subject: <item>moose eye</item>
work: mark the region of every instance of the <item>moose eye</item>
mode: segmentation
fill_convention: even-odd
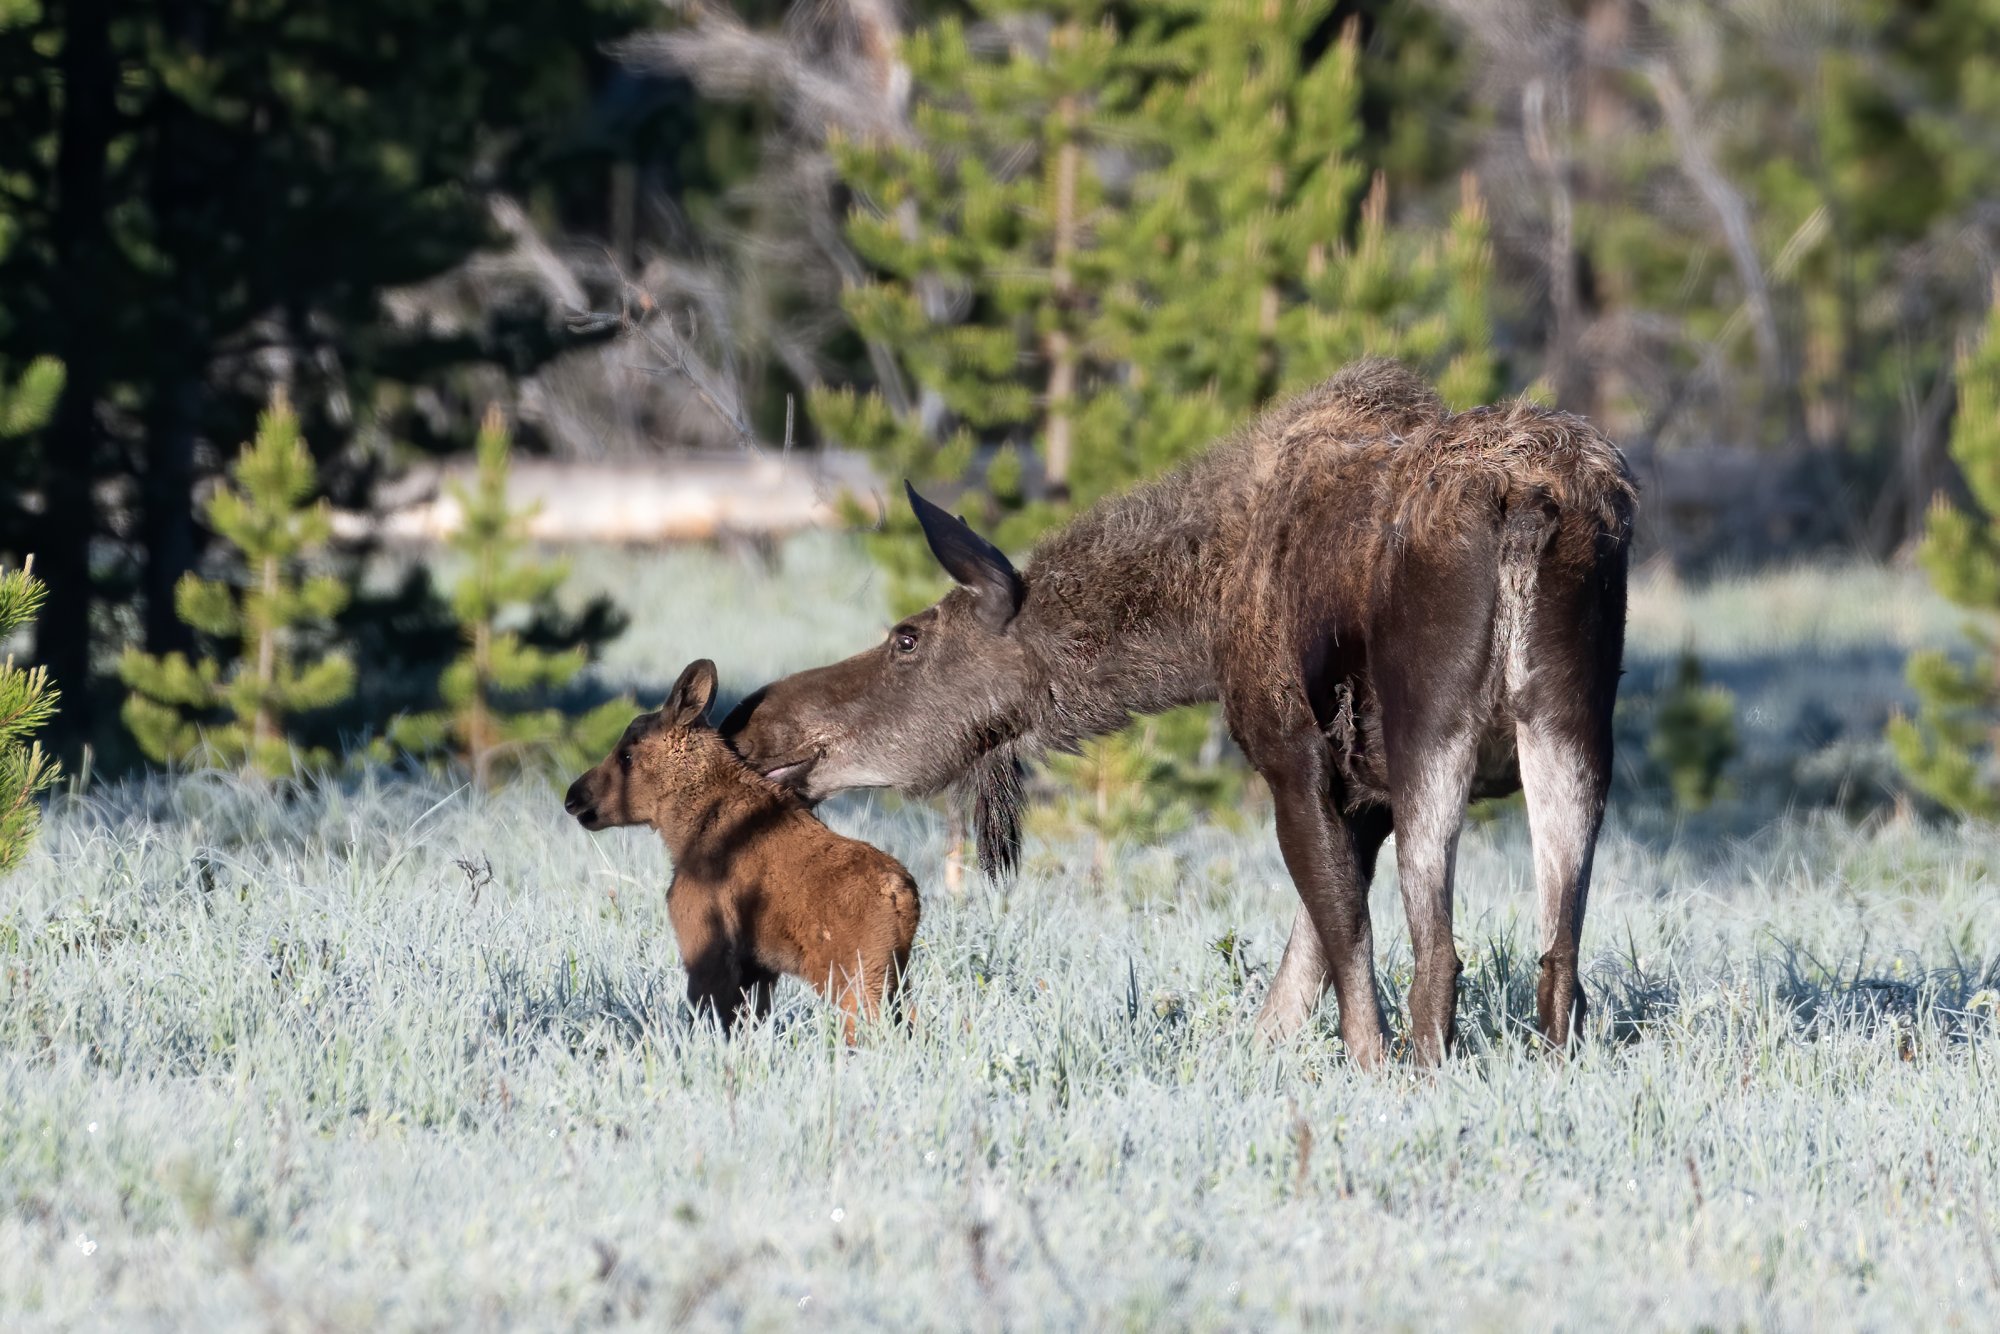
[[[892,637],[892,642],[896,652],[900,654],[909,654],[914,652],[917,646],[917,636],[909,630],[898,630]]]
[[[621,768],[627,770],[631,768],[633,757],[633,751],[629,748],[624,748],[619,753],[618,757]]]

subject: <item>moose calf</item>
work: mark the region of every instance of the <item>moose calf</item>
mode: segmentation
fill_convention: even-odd
[[[569,787],[564,808],[588,831],[643,824],[658,831],[675,865],[668,892],[669,913],[687,971],[689,1002],[698,1014],[712,1010],[726,1032],[739,1016],[768,1014],[778,973],[799,977],[844,1010],[848,1042],[854,1042],[856,1014],[874,1015],[896,994],[920,917],[919,895],[909,872],[889,854],[826,828],[795,793],[742,762],[705,719],[717,686],[714,664],[703,658],[686,667],[661,710],[634,719],[611,754]]]

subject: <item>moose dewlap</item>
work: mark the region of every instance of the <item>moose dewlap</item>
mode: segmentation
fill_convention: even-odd
[[[726,1030],[743,1014],[767,1015],[778,974],[797,976],[846,1011],[847,1038],[853,1042],[857,1015],[873,1016],[896,995],[919,920],[919,897],[913,878],[896,859],[872,846],[836,833],[819,821],[796,794],[743,763],[705,719],[716,690],[715,665],[704,658],[686,667],[661,710],[635,718],[608,757],[572,783],[564,807],[588,831],[647,824],[662,836],[673,862],[668,911],[688,975],[688,998],[696,1013],[712,1012]]]

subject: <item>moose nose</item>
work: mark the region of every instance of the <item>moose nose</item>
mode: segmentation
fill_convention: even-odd
[[[584,780],[580,778],[571,784],[565,795],[564,808],[567,813],[588,824],[594,815],[593,804],[584,789]]]

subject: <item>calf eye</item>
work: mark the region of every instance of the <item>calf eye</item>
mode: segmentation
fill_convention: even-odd
[[[630,748],[625,748],[620,751],[618,758],[622,769],[629,770],[632,764],[633,754]]]
[[[917,646],[917,638],[915,634],[907,630],[900,630],[894,634],[892,641],[897,652],[903,654],[913,653]]]

